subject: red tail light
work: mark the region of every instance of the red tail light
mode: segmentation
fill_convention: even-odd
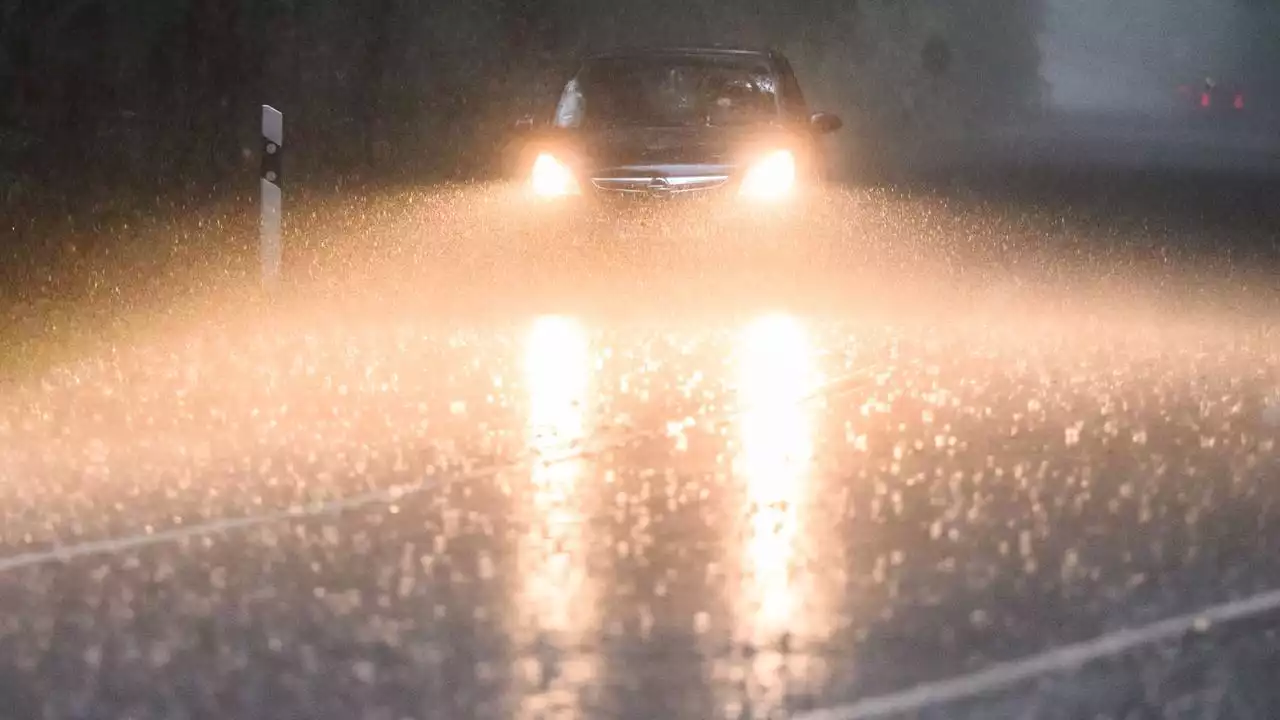
[[[1234,100],[1234,109],[1240,110],[1244,108],[1244,97],[1242,93],[1236,93]]]
[[[1206,108],[1210,107],[1211,103],[1211,97],[1209,93],[1205,92],[1200,95],[1200,103],[1201,107]]]

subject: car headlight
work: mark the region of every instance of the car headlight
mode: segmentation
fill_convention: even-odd
[[[531,188],[538,197],[555,197],[576,194],[579,190],[577,181],[572,171],[563,163],[550,154],[542,153],[536,159],[533,165],[531,176]]]
[[[767,155],[756,163],[748,172],[743,181],[740,190],[742,195],[755,199],[770,200],[788,195],[794,187],[796,178],[796,169],[794,156],[790,151],[780,150]]]

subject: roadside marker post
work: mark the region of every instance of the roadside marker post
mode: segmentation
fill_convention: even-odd
[[[261,194],[260,243],[259,250],[263,285],[274,286],[279,278],[281,267],[282,245],[281,233],[282,219],[283,159],[283,114],[269,105],[262,105],[262,144],[260,188]]]

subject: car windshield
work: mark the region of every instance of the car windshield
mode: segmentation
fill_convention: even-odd
[[[556,121],[559,127],[616,126],[677,127],[692,126],[733,126],[766,123],[776,119],[779,108],[773,74],[758,58],[674,57],[593,59],[566,87],[557,110]]]

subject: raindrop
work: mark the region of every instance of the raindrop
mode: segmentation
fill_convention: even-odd
[[[708,632],[710,628],[710,615],[704,611],[701,611],[696,613],[694,619],[694,629],[697,634],[704,634]]]
[[[372,662],[365,660],[361,660],[353,664],[353,673],[357,679],[366,684],[372,684],[376,678],[376,667]]]

